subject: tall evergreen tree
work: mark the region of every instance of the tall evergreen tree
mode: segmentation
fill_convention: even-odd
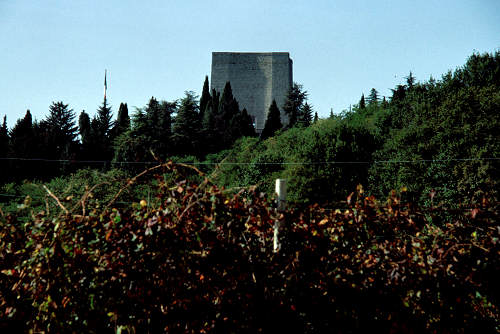
[[[92,140],[92,134],[91,123],[89,115],[83,110],[80,114],[78,123],[79,131],[81,142],[82,154],[82,158],[86,160],[91,158],[91,154],[93,141]]]
[[[0,158],[5,158],[8,156],[9,142],[9,136],[6,119],[6,116],[4,116],[2,124],[0,128]],[[0,168],[3,172],[0,175],[0,182],[2,183],[8,180],[9,176],[7,172],[10,168],[9,167],[9,162],[6,160],[0,160]]]
[[[0,128],[0,157],[3,158],[7,157],[7,155],[9,144],[9,136],[6,119],[6,115],[4,115],[3,122]]]
[[[113,132],[112,130],[114,126],[112,119],[113,116],[111,108],[108,103],[106,97],[104,97],[102,105],[98,108],[96,116],[92,120],[91,124],[93,140],[95,141],[94,154],[93,158],[97,160],[102,160],[106,161],[111,159],[113,155]]]
[[[102,104],[97,111],[97,119],[99,123],[99,133],[98,135],[102,138],[103,142],[110,143],[111,130],[114,124],[112,120],[113,116],[111,108],[108,103],[106,97],[105,97]]]
[[[174,148],[174,152],[180,155],[200,154],[199,145],[199,136],[201,128],[201,123],[199,119],[198,106],[194,93],[186,90],[184,99],[181,99],[177,114],[173,128],[172,140],[175,146]]]
[[[200,119],[203,119],[203,115],[207,106],[207,105],[211,99],[211,97],[209,87],[209,83],[208,76],[206,76],[205,79],[203,86],[202,93],[200,100],[199,106],[200,114]]]
[[[69,108],[68,104],[65,104],[61,101],[57,102],[53,102],[49,108],[49,114],[43,122],[41,122],[40,127],[43,132],[44,126],[47,131],[48,141],[49,155],[53,158],[57,159],[62,158],[66,159],[76,153],[76,140],[78,133],[78,128],[75,122],[76,115],[73,110]]]
[[[204,153],[210,153],[216,151],[220,144],[216,129],[216,121],[215,117],[216,113],[212,110],[212,103],[213,102],[209,101],[204,112],[202,122],[202,129],[201,133],[204,139],[203,142],[203,149]]]
[[[223,129],[226,128],[233,117],[238,113],[239,109],[238,104],[233,95],[231,85],[227,81],[220,99],[219,109],[220,121],[224,124],[220,127]]]
[[[391,103],[397,103],[398,101],[402,101],[406,97],[406,93],[407,89],[405,85],[398,85],[394,88],[396,89],[391,89],[392,92]]]
[[[211,108],[214,114],[214,116],[218,113],[219,109],[220,99],[221,97],[219,92],[214,89],[212,89],[211,100]]]
[[[32,117],[29,109],[22,119],[18,119],[16,123],[9,133],[10,141],[9,156],[13,158],[33,158],[36,151],[36,140],[34,135]],[[16,160],[9,163],[10,168],[9,168],[12,179],[20,179],[29,178],[34,175],[35,168],[24,162]]]
[[[148,135],[153,139],[151,140],[156,141],[160,138],[160,133],[162,130],[160,127],[160,105],[156,98],[151,97],[145,109],[145,112],[147,121]]]
[[[234,141],[237,137],[237,129],[234,128],[237,127],[236,123],[233,119],[238,116],[240,112],[238,103],[232,94],[232,90],[230,82],[226,82],[223,92],[221,96],[219,106],[218,104],[219,110],[215,116],[216,124],[216,129],[217,133],[221,136],[220,141],[222,145],[220,148],[226,148],[230,146]]]
[[[409,89],[413,88],[413,87],[415,83],[416,79],[413,75],[411,71],[410,71],[409,75],[405,78],[407,82],[407,85]]]
[[[368,99],[368,105],[370,106],[374,106],[378,105],[379,98],[378,95],[378,91],[374,88],[372,88],[369,95],[367,101]]]
[[[149,152],[151,144],[151,140],[149,135],[147,115],[142,108],[136,108],[134,113],[132,116],[132,120],[130,129],[119,135],[114,142],[114,162],[119,162],[128,161],[139,162],[148,160],[151,158]],[[144,166],[135,166],[126,164],[121,167],[135,171],[139,170],[135,167],[141,168]]]
[[[34,141],[32,123],[32,116],[29,109],[28,109],[23,119],[18,119],[16,123],[10,132],[11,148],[10,147],[11,156],[16,157],[30,157]]]
[[[365,99],[364,94],[362,94],[359,104],[359,109],[365,109],[366,107]]]
[[[177,102],[173,102],[161,101],[159,107],[160,114],[159,115],[159,121],[158,125],[159,129],[159,135],[158,139],[159,143],[158,148],[158,153],[161,158],[164,159],[167,157],[172,149],[171,141],[170,140],[172,133],[172,113],[176,112],[177,106]]]
[[[114,125],[114,137],[116,137],[128,130],[130,129],[130,116],[129,116],[127,103],[120,103],[119,109],[118,112],[117,119]]]
[[[318,113],[316,112],[315,111],[313,123],[315,123],[319,120]]]
[[[273,100],[268,113],[264,128],[261,134],[261,139],[266,139],[273,136],[276,132],[282,128],[281,118],[280,116],[280,112],[275,100]]]
[[[286,98],[283,108],[283,110],[288,119],[288,123],[287,127],[290,128],[294,127],[301,118],[301,113],[304,103],[307,99],[307,91],[303,91],[303,86],[294,82],[292,86],[288,92]]]
[[[251,117],[248,113],[246,109],[243,109],[243,111],[239,112],[234,116],[230,126],[233,131],[232,135],[234,140],[241,137],[248,136],[255,136],[255,129],[253,125],[253,121]]]
[[[388,103],[385,96],[384,96],[381,103],[382,108],[386,108],[388,107]]]
[[[306,102],[301,109],[300,116],[298,123],[305,127],[311,125],[313,117],[313,111],[311,106]]]

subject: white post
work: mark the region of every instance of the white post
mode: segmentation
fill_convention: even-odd
[[[275,190],[277,197],[276,199],[277,203],[277,212],[281,212],[285,211],[286,207],[286,191],[287,193],[286,184],[286,179],[276,179]],[[274,227],[273,250],[274,252],[278,252],[280,248],[279,237],[280,221],[278,218],[275,222]]]

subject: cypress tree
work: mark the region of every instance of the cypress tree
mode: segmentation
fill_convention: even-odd
[[[278,108],[275,100],[273,100],[268,113],[264,128],[261,134],[261,139],[266,139],[273,136],[276,132],[282,128],[282,125],[280,116],[280,112]]]
[[[148,136],[150,136],[153,142],[158,141],[162,130],[160,126],[160,105],[158,101],[152,96],[145,109],[146,120],[147,126]],[[155,149],[152,150],[156,151]]]
[[[220,92],[218,92],[214,89],[212,89],[211,100],[211,108],[215,116],[217,114],[219,110],[220,98]]]
[[[226,129],[232,119],[239,111],[239,107],[237,102],[234,98],[231,87],[230,82],[226,82],[222,95],[220,99],[219,110],[220,121],[222,124],[221,129]]]
[[[207,106],[207,105],[211,99],[209,87],[209,83],[208,76],[206,76],[205,79],[203,86],[202,93],[200,100],[199,106],[200,114],[200,119],[203,119],[203,115]]]
[[[237,117],[239,113],[239,107],[238,103],[232,94],[232,90],[230,82],[226,82],[223,92],[221,96],[219,106],[218,104],[219,110],[215,116],[216,124],[216,129],[217,133],[221,136],[222,148],[226,148],[230,146],[238,136],[238,122],[235,122],[235,117]]]
[[[9,143],[9,137],[7,125],[6,120],[6,114],[3,119],[3,123],[1,127],[0,128],[0,158],[6,158],[8,153]],[[0,182],[5,182],[8,178],[10,173],[6,173],[9,169],[9,164],[7,160],[0,160],[0,169],[5,172],[1,173],[0,174]]]
[[[32,121],[32,116],[29,109],[23,118],[18,120],[9,133],[10,141],[9,156],[15,158],[32,158],[35,151],[35,139]],[[10,173],[13,178],[18,179],[22,179],[27,178],[34,174],[34,169],[29,165],[21,161],[14,161],[10,164]]]
[[[130,116],[129,116],[127,103],[120,103],[120,106],[118,112],[117,119],[114,126],[114,137],[116,137],[122,133],[130,129]]]
[[[202,124],[202,128],[201,132],[204,139],[203,142],[203,152],[208,153],[215,152],[220,145],[217,134],[216,127],[215,113],[212,108],[212,103],[213,102],[209,101],[203,114]]]
[[[247,111],[245,107],[241,112],[240,121],[240,132],[242,136],[250,136],[252,137],[256,135],[255,129],[253,124],[253,120],[251,116],[250,116]]]
[[[90,159],[92,147],[92,136],[91,123],[89,115],[83,110],[80,115],[78,124],[79,126],[79,132],[81,141],[82,155],[84,159]]]
[[[7,125],[6,120],[6,115],[4,115],[2,126],[0,128],[0,157],[4,158],[8,155],[7,154],[9,143],[9,137]]]
[[[359,109],[365,109],[366,107],[364,94],[363,93],[359,103]]]

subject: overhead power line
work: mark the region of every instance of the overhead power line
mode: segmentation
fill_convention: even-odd
[[[483,158],[462,158],[440,159],[399,160],[385,160],[363,161],[313,161],[291,162],[208,162],[183,162],[183,164],[196,165],[338,165],[349,164],[353,165],[360,164],[385,164],[408,163],[437,163],[454,162],[477,161],[498,161],[500,158],[494,157],[487,157]],[[72,160],[54,159],[32,158],[0,158],[0,160],[9,161],[24,161],[60,163],[87,164],[110,164],[114,165],[121,164],[161,164],[157,161],[117,161],[95,160]]]

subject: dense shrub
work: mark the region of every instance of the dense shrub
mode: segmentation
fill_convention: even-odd
[[[33,330],[55,332],[194,332],[252,332],[276,330],[283,332],[374,332],[494,332],[500,329],[498,284],[500,280],[498,207],[485,200],[474,208],[448,212],[453,217],[443,221],[434,214],[445,207],[422,212],[393,194],[386,203],[379,203],[372,197],[365,197],[361,187],[347,198],[347,210],[328,210],[315,206],[277,214],[266,196],[251,189],[232,194],[205,181],[198,184],[188,184],[177,176],[169,178],[158,176],[157,207],[143,201],[122,209],[89,209],[86,215],[68,214],[49,220],[42,212],[23,224],[12,215],[0,218],[0,331],[7,332]],[[272,252],[273,223],[276,219],[283,220],[280,252]],[[177,168],[169,163],[164,168]]]

